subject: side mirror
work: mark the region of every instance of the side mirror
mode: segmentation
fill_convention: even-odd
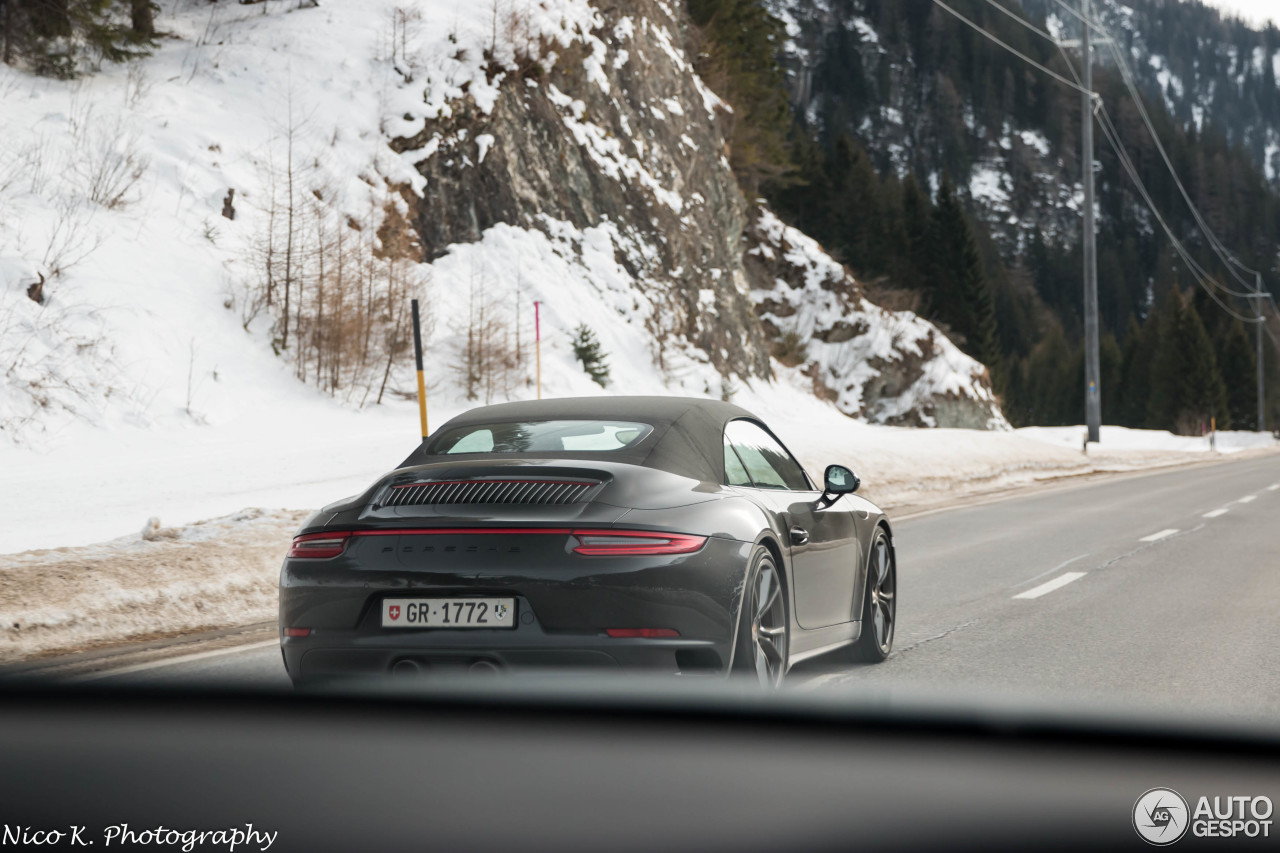
[[[826,469],[824,475],[824,493],[822,497],[833,496],[832,501],[842,495],[855,493],[860,485],[860,479],[847,467],[839,465],[829,465]]]

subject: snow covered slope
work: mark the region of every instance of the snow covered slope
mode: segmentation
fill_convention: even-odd
[[[70,82],[40,79],[0,66],[0,354],[8,368],[0,395],[0,434],[27,447],[48,448],[72,443],[85,427],[184,430],[256,419],[265,433],[277,411],[304,411],[317,426],[341,406],[396,405],[414,388],[401,325],[388,334],[389,374],[371,364],[363,391],[328,387],[337,407],[292,377],[316,383],[295,340],[281,339],[281,308],[261,305],[262,251],[286,161],[297,171],[297,197],[319,199],[316,228],[343,229],[384,256],[398,251],[418,268],[403,296],[421,296],[434,322],[427,340],[432,401],[445,409],[534,394],[532,303],[541,302],[544,393],[666,392],[726,396],[750,385],[767,400],[775,366],[752,297],[773,284],[751,279],[742,258],[749,211],[728,170],[719,123],[728,109],[695,75],[683,49],[686,22],[679,4],[647,2],[605,9],[579,0],[490,5],[428,0],[406,3],[337,1],[314,7],[272,0],[257,6],[177,3],[159,19],[168,34],[153,57]],[[906,340],[904,356],[923,359],[938,381],[883,405],[864,405],[845,393],[837,402],[845,413],[897,422],[940,423],[932,392],[973,400],[981,409],[973,424],[1000,421],[984,379],[947,352],[933,359]],[[477,386],[464,380],[459,364],[479,313],[499,332],[509,365]],[[611,358],[612,382],[602,390],[572,357],[571,336],[581,323],[593,329]],[[407,250],[389,247],[388,217],[413,225]],[[294,306],[315,298],[314,287],[299,279]],[[906,323],[872,310],[858,322]]]

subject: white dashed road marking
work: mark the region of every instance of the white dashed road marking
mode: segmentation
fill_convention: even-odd
[[[1257,495],[1250,495],[1242,498],[1238,500],[1238,503],[1244,504],[1254,501]]]
[[[1225,508],[1219,508],[1204,514],[1203,518],[1216,518],[1229,512],[1229,510]]]
[[[1267,491],[1273,491],[1280,490],[1280,484],[1274,484],[1268,487],[1267,486]]]
[[[1013,586],[1013,588],[1027,585],[1048,575],[1056,573],[1072,563],[1073,563],[1090,555],[1086,553],[1069,559],[1050,569],[1044,571]]]
[[[1177,529],[1166,529],[1141,538],[1137,541],[1146,542],[1155,542],[1173,535],[1180,531]]]
[[[1016,599],[1035,599],[1066,585],[1085,576],[1086,572],[1067,572],[1052,580],[1012,597]]]

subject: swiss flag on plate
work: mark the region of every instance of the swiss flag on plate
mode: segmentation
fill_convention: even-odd
[[[396,605],[391,605],[388,610],[389,616],[392,620],[398,620],[400,613],[400,606]]]

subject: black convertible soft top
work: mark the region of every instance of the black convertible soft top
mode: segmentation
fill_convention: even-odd
[[[454,418],[443,425],[399,467],[410,467],[459,457],[434,453],[435,437],[455,427],[534,420],[577,420],[608,419],[640,422],[653,426],[653,432],[631,447],[610,451],[572,451],[527,453],[522,455],[531,458],[575,458],[608,460],[659,469],[703,481],[720,483],[724,478],[723,435],[725,423],[738,418],[758,419],[745,409],[729,403],[699,398],[652,396],[599,396],[512,402],[476,408]],[[469,460],[502,460],[512,458],[508,453],[466,454]]]

